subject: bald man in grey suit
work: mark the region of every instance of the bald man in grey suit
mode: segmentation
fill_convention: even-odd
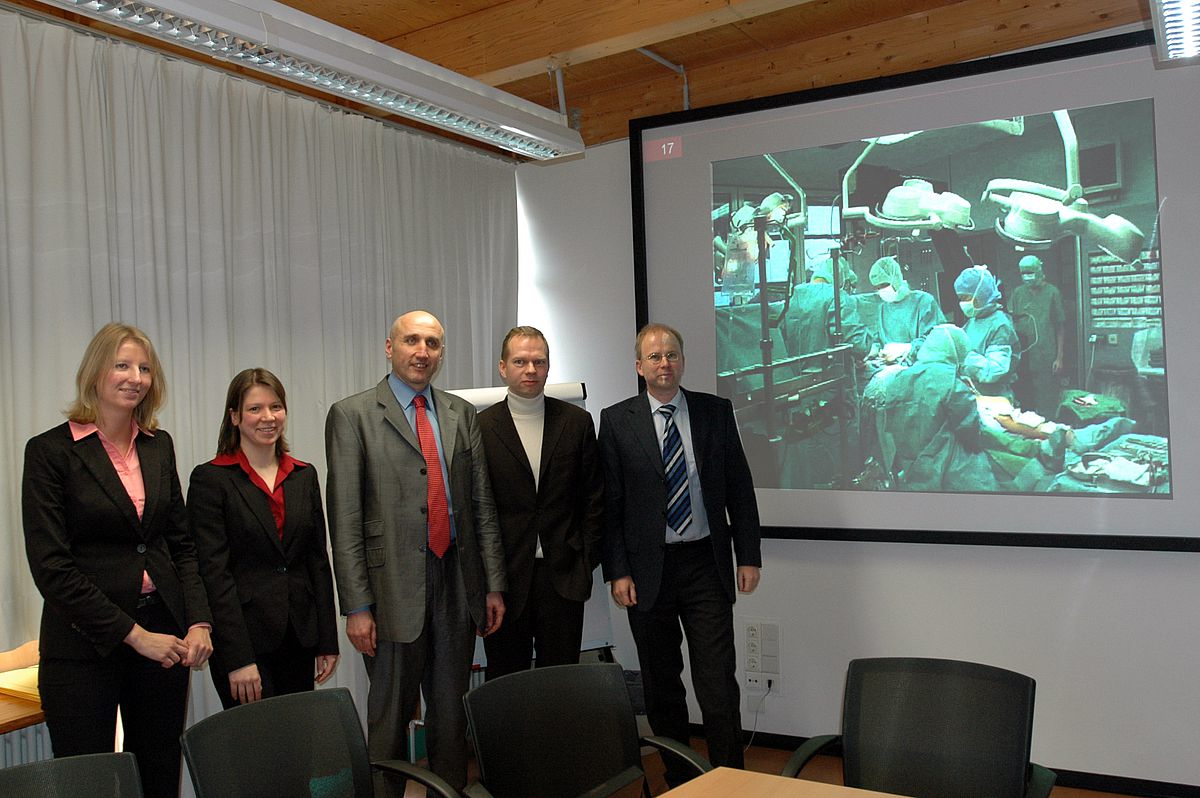
[[[467,780],[466,722],[461,697],[468,690],[476,630],[485,636],[500,627],[504,614],[503,592],[506,588],[503,552],[475,409],[462,399],[431,387],[445,347],[441,322],[425,311],[413,311],[396,319],[384,344],[392,372],[373,388],[333,404],[326,426],[329,529],[340,604],[351,643],[363,654],[370,681],[368,697],[368,747],[371,760],[406,758],[405,730],[416,709],[419,691],[424,693],[427,709],[425,721],[431,769],[461,791]],[[431,533],[436,513],[428,485],[437,483],[434,465],[441,471],[449,510],[449,548],[444,550]],[[418,430],[424,422],[430,426],[425,456]],[[384,787],[377,776],[377,793]]]

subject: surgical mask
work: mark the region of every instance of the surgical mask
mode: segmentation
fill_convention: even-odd
[[[975,306],[973,301],[967,301],[959,303],[961,309],[965,316],[969,319],[976,317],[978,310]]]
[[[1021,278],[1024,284],[1029,285],[1039,285],[1042,280],[1042,275],[1037,272],[1021,272]]]
[[[877,292],[882,301],[889,303],[893,303],[897,301],[899,297],[895,288],[889,285],[879,289]]]

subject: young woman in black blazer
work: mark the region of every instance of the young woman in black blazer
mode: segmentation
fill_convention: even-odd
[[[201,667],[211,654],[211,619],[186,518],[171,437],[157,425],[156,413],[166,397],[165,377],[153,346],[142,330],[112,322],[99,330],[87,347],[76,376],[77,396],[67,412],[69,421],[31,439],[26,446],[22,488],[23,521],[27,558],[44,603],[40,634],[39,690],[56,757],[114,750],[117,708],[121,710],[125,750],[136,754],[146,797],[174,798],[178,793],[181,734],[185,717],[190,667]]]
[[[290,456],[284,435],[287,415],[285,389],[277,377],[265,368],[240,371],[229,386],[219,434],[217,458],[193,469],[188,496],[189,519],[215,621],[215,653],[211,664],[214,684],[225,708],[263,698],[311,689],[331,677],[339,657],[332,578],[326,550],[326,533],[316,469]]]

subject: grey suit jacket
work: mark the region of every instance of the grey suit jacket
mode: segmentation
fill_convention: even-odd
[[[425,617],[425,562],[427,543],[425,463],[417,437],[385,378],[373,388],[334,403],[325,422],[328,469],[327,500],[330,538],[340,606],[344,614],[367,606],[373,610],[379,638],[393,642],[413,642],[422,631]],[[504,557],[475,409],[464,400],[435,388],[432,392],[452,497],[458,559],[472,617],[478,627],[485,624],[485,599],[488,592],[506,590]]]

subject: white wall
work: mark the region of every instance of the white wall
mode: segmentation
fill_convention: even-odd
[[[939,656],[980,661],[1030,674],[1039,682],[1033,759],[1050,767],[1160,781],[1200,785],[1200,555],[1182,554],[907,544],[767,540],[763,546],[765,564],[761,588],[735,606],[739,650],[744,643],[740,619],[776,619],[782,624],[782,684],[756,722],[759,731],[805,736],[838,730],[845,665],[853,657],[893,655]],[[552,343],[552,379],[586,381],[592,414],[637,390],[632,363],[634,316],[628,144],[622,141],[588,150],[584,159],[560,164],[521,166],[517,175],[522,212],[520,318],[544,328]],[[612,624],[619,659],[628,665],[637,663],[627,625],[616,609]],[[749,730],[755,718],[745,713],[743,722]]]

